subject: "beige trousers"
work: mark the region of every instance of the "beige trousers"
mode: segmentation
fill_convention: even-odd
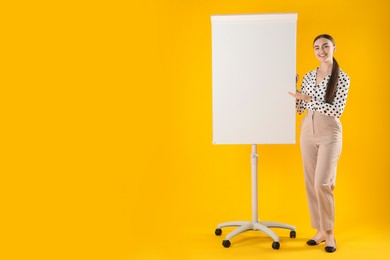
[[[342,127],[339,118],[324,115],[317,112],[308,111],[301,123],[301,132],[300,141],[304,172],[304,176],[312,227],[322,231],[332,230],[334,227],[334,218],[335,206],[333,190],[335,186],[337,164],[340,156],[342,145]]]

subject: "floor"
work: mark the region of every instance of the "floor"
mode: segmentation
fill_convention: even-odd
[[[297,238],[289,238],[289,230],[277,229],[271,229],[280,237],[280,247],[278,250],[272,249],[272,239],[263,233],[258,231],[248,231],[237,236],[231,239],[231,245],[228,249],[222,246],[222,242],[227,234],[235,228],[225,227],[221,236],[216,236],[214,233],[215,227],[186,227],[169,234],[162,232],[157,237],[152,235],[145,237],[138,241],[136,248],[122,259],[222,259],[226,260],[235,259],[302,259],[319,260],[323,259],[344,260],[352,259],[356,260],[364,259],[371,260],[390,259],[390,239],[386,230],[377,228],[351,227],[344,229],[336,235],[337,243],[337,251],[332,254],[324,252],[324,243],[318,246],[311,247],[306,245],[306,241],[312,234],[312,230],[301,230],[297,228]]]

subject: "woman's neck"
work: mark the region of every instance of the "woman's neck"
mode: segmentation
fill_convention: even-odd
[[[320,63],[319,69],[318,69],[320,73],[326,75],[331,74],[333,66],[333,62],[322,62],[324,63]]]

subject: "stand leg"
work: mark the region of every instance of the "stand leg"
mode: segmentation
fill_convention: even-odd
[[[218,225],[218,228],[230,227],[235,226],[240,226],[245,225],[250,222],[246,221],[232,221],[230,222],[225,222]]]
[[[266,226],[261,223],[254,223],[253,225],[255,230],[259,230],[265,233],[271,237],[275,242],[279,242],[279,237],[270,229]]]
[[[229,240],[239,234],[249,230],[253,230],[253,224],[251,223],[247,223],[243,225],[234,230],[227,235],[225,239],[228,240]]]
[[[295,227],[291,225],[278,222],[261,222],[261,223],[269,228],[279,228],[288,229],[294,231],[295,231]]]

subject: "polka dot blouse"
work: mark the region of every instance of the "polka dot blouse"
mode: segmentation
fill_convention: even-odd
[[[312,101],[308,102],[301,100],[297,100],[296,105],[298,114],[305,112],[303,110],[316,111],[325,115],[329,116],[333,116],[339,118],[342,114],[344,110],[346,103],[350,82],[349,76],[340,69],[337,87],[337,92],[333,102],[331,103],[325,103],[325,96],[328,80],[329,82],[330,74],[322,80],[318,86],[316,83],[317,68],[316,70],[311,71],[304,76],[301,86],[301,93],[306,94],[312,97]]]

